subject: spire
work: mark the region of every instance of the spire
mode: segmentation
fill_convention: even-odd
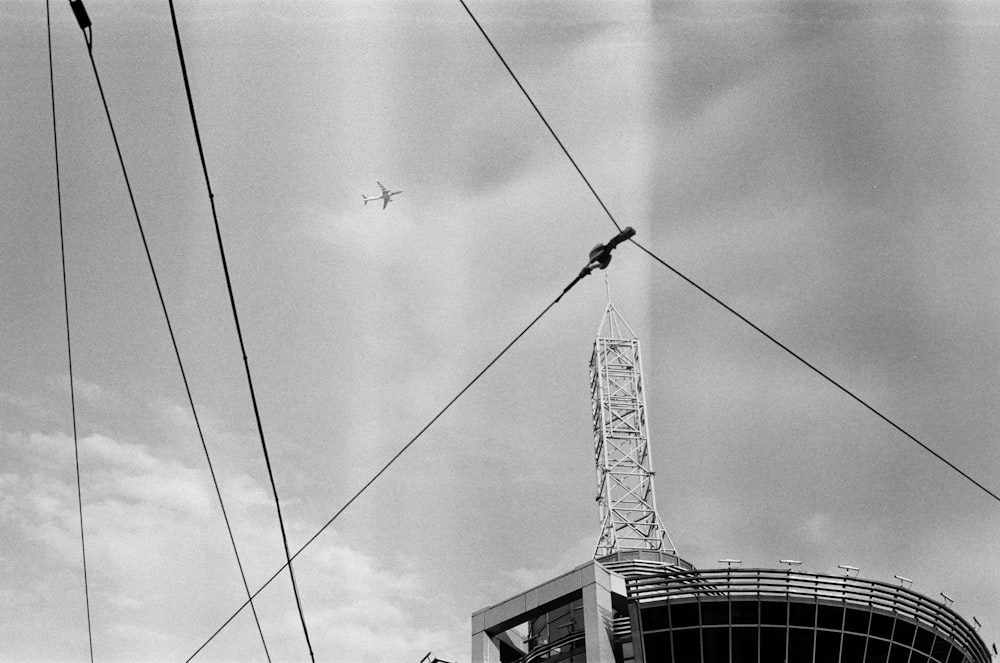
[[[609,300],[597,332],[597,340],[605,339],[610,340],[633,340],[637,341],[637,336],[615,307],[610,300],[610,292],[609,294]]]
[[[601,535],[595,551],[596,558],[627,550],[661,551],[676,555],[676,551],[656,512],[652,464],[649,445],[638,337],[611,302],[609,292],[609,300],[599,327],[590,363],[595,452],[601,525]]]

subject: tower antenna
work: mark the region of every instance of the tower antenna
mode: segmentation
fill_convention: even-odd
[[[601,528],[600,538],[595,551],[595,559],[629,550],[659,551],[677,556],[676,550],[656,512],[653,476],[638,337],[611,302],[609,289],[608,303],[598,330],[590,363],[594,436]]]

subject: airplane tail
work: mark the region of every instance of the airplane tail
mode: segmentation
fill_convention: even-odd
[[[362,196],[365,206],[370,199],[364,194],[362,194]]]

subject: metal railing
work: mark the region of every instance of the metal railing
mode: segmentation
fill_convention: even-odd
[[[874,611],[909,620],[950,640],[973,661],[990,662],[990,655],[985,644],[972,627],[951,608],[904,587],[859,578],[767,569],[712,569],[665,573],[627,579],[628,599],[643,604],[654,602],[718,601],[720,597],[732,600],[810,600],[819,604],[848,606]]]
[[[614,641],[617,642],[629,641],[631,637],[631,629],[630,618],[627,616],[614,618],[612,621],[612,630]]]
[[[522,663],[533,663],[545,661],[557,654],[562,653],[562,649],[585,639],[585,634],[582,630],[573,632],[552,642],[535,647],[526,655],[518,660]]]

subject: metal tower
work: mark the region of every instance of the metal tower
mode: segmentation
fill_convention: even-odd
[[[595,559],[627,550],[646,550],[667,552],[676,555],[676,550],[656,514],[652,464],[648,440],[645,404],[638,338],[609,300],[598,330],[590,363],[595,452],[602,530],[595,552]]]

